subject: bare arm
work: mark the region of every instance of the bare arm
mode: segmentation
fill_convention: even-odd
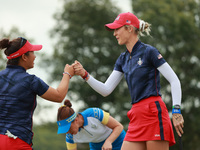
[[[70,76],[68,74],[64,74],[60,83],[59,85],[55,90],[53,87],[49,87],[49,88],[41,97],[47,100],[55,102],[62,102],[62,101],[65,97],[68,91]],[[72,77],[74,75],[74,71],[73,67],[67,64],[64,69],[64,72],[68,72]]]
[[[109,137],[107,138],[102,147],[102,150],[111,149],[112,149],[112,143],[118,138],[121,133],[123,129],[123,127],[121,123],[120,123],[111,116],[109,116],[109,119],[107,124],[105,125],[107,126],[112,129],[113,129],[113,130]]]

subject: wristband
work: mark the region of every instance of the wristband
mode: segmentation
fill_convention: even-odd
[[[85,71],[85,75],[81,77],[85,80],[88,76],[88,72],[86,71]]]
[[[64,74],[68,74],[71,80],[72,76],[67,72],[63,72],[63,76]]]
[[[179,105],[174,105],[172,110],[172,114],[176,113],[181,114],[181,110]]]

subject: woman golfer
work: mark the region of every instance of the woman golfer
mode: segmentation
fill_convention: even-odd
[[[68,91],[70,76],[73,76],[74,70],[72,66],[68,65],[65,66],[64,71],[65,72],[59,85],[56,89],[47,85],[44,81],[37,77],[26,72],[28,70],[34,67],[34,61],[36,57],[33,51],[38,51],[42,49],[42,45],[33,45],[27,40],[21,37],[11,40],[5,38],[0,41],[0,49],[3,49],[5,54],[8,58],[6,69],[0,71],[0,150],[32,150],[32,143],[33,133],[32,129],[33,123],[33,114],[35,109],[37,105],[37,95],[47,100],[54,102],[62,102]]]
[[[91,150],[120,150],[125,136],[125,131],[123,130],[123,126],[106,112],[99,108],[89,108],[84,111],[77,114],[74,111],[71,107],[72,105],[69,100],[65,100],[64,105],[59,108],[57,114],[58,134],[65,133],[66,133],[66,139],[67,149],[70,150],[77,150],[77,144],[75,143],[89,143],[90,149]]]
[[[139,35],[145,32],[149,35],[150,29],[150,24],[139,19],[133,14],[128,12],[119,14],[113,23],[106,24],[105,27],[107,30],[112,31],[117,40],[119,45],[126,45],[126,50],[119,57],[117,60],[113,71],[105,83],[103,83],[95,79],[90,75],[77,60],[74,65],[75,74],[82,76],[92,88],[105,97],[110,94],[120,82],[123,76],[125,77],[131,97],[132,108],[127,114],[130,121],[126,135],[122,146],[122,150],[168,150],[171,145],[175,144],[175,141],[172,127],[167,108],[161,97],[160,88],[160,73],[168,80],[171,86],[171,89],[173,105],[172,118],[174,126],[179,136],[184,133],[182,129],[184,121],[180,111],[181,99],[181,86],[178,77],[156,48],[150,45],[143,43],[139,40]]]

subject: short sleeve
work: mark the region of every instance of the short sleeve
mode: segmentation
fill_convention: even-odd
[[[73,135],[71,134],[66,134],[66,142],[69,143],[74,144]]]
[[[66,146],[68,150],[75,149],[77,149],[77,144],[75,143],[73,144],[66,142]]]
[[[42,80],[34,75],[32,77],[31,87],[34,92],[38,95],[41,96],[42,95],[48,90],[49,86]]]
[[[153,65],[154,66],[157,68],[166,62],[165,60],[159,51],[155,48],[151,48],[147,51],[150,51],[148,53],[148,57],[150,61]]]
[[[106,124],[107,124],[109,116],[109,113],[106,112],[99,108],[89,108],[87,109],[81,113],[81,114],[87,118],[88,117],[92,117],[98,119],[101,123]]]
[[[123,54],[123,52],[118,58],[115,63],[114,70],[118,71],[123,72],[122,67],[121,63],[122,65],[123,62],[123,58],[122,60],[123,56],[122,58]]]
[[[103,117],[102,124],[107,125],[109,120],[110,114],[107,112],[103,111]]]

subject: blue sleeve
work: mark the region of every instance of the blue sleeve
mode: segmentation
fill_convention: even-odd
[[[34,75],[32,77],[31,87],[34,92],[38,95],[41,96],[42,95],[48,90],[49,86],[42,80]]]
[[[163,58],[161,54],[156,48],[152,47],[150,48],[149,49],[148,56],[149,60],[153,65],[154,66],[157,68],[166,62],[164,58]]]
[[[97,119],[102,122],[104,115],[104,113],[102,109],[98,108],[89,108],[87,109],[81,113],[83,115],[81,116],[88,117],[93,117]]]
[[[73,144],[74,144],[73,135],[71,134],[66,134],[66,142]]]

